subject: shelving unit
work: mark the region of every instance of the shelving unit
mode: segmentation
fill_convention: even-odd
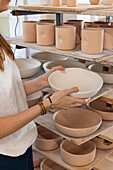
[[[89,5],[80,5],[76,8],[70,8],[65,6],[61,7],[54,7],[46,5],[43,6],[41,5],[37,6],[20,6],[10,7],[10,10],[12,10],[12,15],[22,15],[45,14],[47,13],[56,14],[56,24],[57,26],[62,24],[63,20],[63,13],[75,14],[88,15],[106,16],[109,21],[111,15],[112,18],[113,16],[113,6],[104,6],[102,5],[98,7],[99,6]],[[57,131],[57,130],[54,125],[52,118],[52,113],[49,112],[48,114],[42,117],[40,116],[34,121],[43,126],[65,138],[73,142],[78,145],[80,145],[93,138],[97,136],[98,136],[106,140],[113,142],[113,137],[112,133],[113,127],[113,121],[103,121],[102,125],[96,132],[89,136],[81,138],[75,138],[64,135]],[[18,46],[36,49],[39,50],[54,53],[65,55],[69,57],[71,57],[90,61],[99,62],[103,62],[113,58],[113,51],[108,51],[108,52],[104,57],[103,55],[99,57],[97,56],[88,57],[88,56],[77,55],[76,51],[77,52],[80,51],[80,46],[77,46],[75,50],[69,51],[64,51],[58,50],[53,46],[45,47],[47,46],[40,46],[35,43],[27,43],[23,42],[22,37],[15,37],[13,38],[9,38],[8,41],[9,43],[18,45]],[[67,164],[62,160],[60,155],[59,153],[59,149],[52,151],[47,152],[37,149],[37,151],[41,153],[53,161],[54,161],[69,170],[89,170],[93,168],[93,169],[97,170],[99,166],[102,166],[106,160],[106,157],[113,153],[113,149],[109,150],[97,150],[97,155],[95,161],[90,164],[90,165],[83,167],[74,167]],[[105,84],[99,93],[90,100],[94,100],[100,97],[101,97],[101,99],[113,102],[113,97],[112,93],[113,89],[113,85],[107,85]],[[111,65],[113,65],[113,62],[111,62]]]

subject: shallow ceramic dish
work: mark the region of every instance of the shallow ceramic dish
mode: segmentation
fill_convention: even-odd
[[[27,98],[28,106],[31,107],[35,105],[39,102],[43,95],[43,92],[42,91],[38,91],[32,94],[27,96]]]
[[[40,170],[66,170],[66,169],[57,164],[52,161],[48,159],[44,159],[41,163],[40,168]]]
[[[85,65],[79,62],[66,60],[61,60],[63,61],[59,60],[57,61],[53,61],[45,62],[47,63],[43,64],[43,67],[45,71],[46,72],[50,71],[51,68],[57,66],[63,66],[65,68],[75,67],[78,68],[84,68],[85,70],[86,66]]]
[[[38,60],[42,63],[44,63],[50,61],[62,60],[66,60],[68,58],[65,56],[61,55],[47,52],[40,52],[32,54],[31,55],[30,57]]]
[[[113,108],[111,107],[109,107],[111,106],[106,103],[108,102],[98,99],[96,100],[95,100],[91,102],[88,104],[88,108],[96,112],[101,116],[103,120],[113,120]]]
[[[96,148],[101,149],[112,149],[113,147],[113,143],[110,142],[106,143],[104,139],[98,137],[94,137],[96,138],[92,139],[95,143],[96,144]]]
[[[48,150],[53,150],[59,148],[61,141],[62,141],[62,137],[61,137],[47,129],[41,126],[39,126],[37,127],[38,131],[38,136],[36,140],[34,146],[35,144],[35,147],[40,149],[43,150],[50,151]]]
[[[102,120],[100,116],[95,112],[87,109],[76,108],[72,108],[72,109],[65,110],[61,110],[57,112],[53,115],[53,120],[57,129],[62,133],[68,135],[68,136],[79,137],[87,136],[91,134],[97,130],[100,126],[102,122]]]
[[[66,68],[65,71],[56,71],[51,74],[48,79],[50,85],[53,90],[56,91],[67,89],[74,87],[78,87],[79,88],[79,92],[75,93],[73,93],[70,95],[81,98],[86,98],[91,97],[97,93],[101,88],[103,84],[103,79],[96,73],[80,68]]]
[[[113,73],[109,73],[108,75],[108,73],[104,73],[103,71],[103,67],[104,65],[97,63],[98,64],[93,64],[88,67],[88,69],[97,73],[101,76],[104,82],[105,83],[109,84],[113,84]]]
[[[33,59],[16,59],[15,61],[20,71],[21,77],[24,78],[30,77],[37,73],[41,65],[41,62],[37,60]]]
[[[60,148],[61,156],[64,161],[69,164],[75,166],[84,166],[89,164],[94,161],[96,154],[96,146],[94,142],[93,141],[89,141],[79,146],[78,146],[71,142],[67,140],[65,140],[61,143]]]

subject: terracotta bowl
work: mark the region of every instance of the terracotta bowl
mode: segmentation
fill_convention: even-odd
[[[95,112],[87,109],[76,108],[72,108],[72,109],[65,110],[61,110],[57,112],[53,115],[53,120],[57,129],[62,133],[68,135],[68,136],[79,137],[87,136],[95,132],[100,126],[102,122],[102,120],[100,116]]]
[[[37,127],[38,131],[38,136],[36,140],[34,146],[35,144],[35,147],[40,149],[43,150],[47,151],[52,150],[59,148],[60,144],[62,140],[62,137],[59,136],[47,129],[41,126],[39,126]]]
[[[95,100],[88,104],[88,108],[96,112],[101,116],[103,120],[113,120],[113,108],[111,107],[112,106],[106,103],[108,102],[98,99],[96,100]]]
[[[100,5],[101,1],[102,0],[89,0],[92,6],[93,5]]]
[[[103,84],[103,79],[96,73],[80,68],[66,68],[65,71],[56,71],[51,74],[48,79],[49,83],[51,87],[54,91],[58,91],[71,88],[73,87],[77,87],[79,88],[79,92],[75,93],[73,93],[70,95],[81,98],[86,98],[91,97],[97,93],[101,88]]]
[[[88,69],[97,73],[101,76],[104,82],[105,83],[109,84],[113,84],[113,73],[109,73],[105,72],[107,73],[103,72],[103,66],[105,65],[100,64],[96,63],[98,64],[93,64],[88,67]]]
[[[65,56],[53,53],[45,52],[39,52],[37,53],[31,54],[31,58],[33,58],[40,61],[42,64],[49,61],[63,60],[66,60],[68,58]]]
[[[92,138],[93,142],[95,142],[96,146],[96,148],[101,149],[106,149],[104,150],[111,149],[113,148],[113,143],[109,142],[107,144],[107,141],[106,143],[104,139],[97,137],[96,136],[93,140]]]
[[[94,142],[93,141],[89,141],[84,144],[83,144],[79,146],[78,146],[71,142],[67,140],[65,140],[61,143],[60,148],[61,156],[64,161],[69,164],[73,166],[84,166],[89,164],[94,161],[96,154],[96,146]]]
[[[31,107],[37,104],[43,96],[43,92],[42,91],[38,91],[32,94],[27,96],[27,98],[28,106]]]
[[[67,170],[54,162],[48,159],[44,159],[41,163],[40,168],[40,170]]]
[[[103,4],[108,5],[113,5],[113,0],[103,0]]]
[[[64,68],[68,68],[72,67],[77,68],[84,68],[85,70],[86,66],[85,65],[79,62],[74,61],[64,60],[60,61],[62,60],[59,60],[55,61],[50,61],[44,64],[43,63],[43,67],[45,71],[46,72],[50,71],[53,67],[58,66],[63,66]]]
[[[15,61],[20,71],[21,77],[24,78],[30,77],[37,73],[41,65],[41,62],[37,60],[33,59],[16,59]]]

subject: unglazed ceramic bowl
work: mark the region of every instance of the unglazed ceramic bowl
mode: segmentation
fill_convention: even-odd
[[[44,63],[50,61],[62,60],[66,60],[68,58],[65,56],[53,53],[45,52],[39,52],[37,53],[31,54],[31,58],[33,58],[38,60],[42,63]]]
[[[62,0],[52,0],[51,3],[52,1],[52,6],[61,6],[62,4]]]
[[[51,74],[48,79],[49,83],[51,87],[54,91],[58,91],[71,88],[73,87],[77,87],[79,88],[79,92],[70,94],[75,97],[84,98],[92,97],[94,95],[100,90],[103,84],[103,79],[96,73],[80,68],[66,68],[65,71],[56,71]]]
[[[93,141],[89,141],[79,146],[78,146],[71,142],[67,140],[65,140],[61,143],[60,147],[60,151],[62,159],[67,163],[73,166],[84,166],[89,164],[94,161],[96,154],[96,146],[94,142]]]
[[[62,133],[66,135],[76,137],[80,137],[87,136],[95,132],[100,126],[102,122],[102,120],[100,116],[96,112],[86,109],[77,108],[74,108],[66,110],[61,110],[57,112],[53,115],[53,120],[57,129]]]
[[[31,107],[35,105],[39,102],[43,95],[43,92],[42,91],[38,91],[34,93],[27,96],[27,98],[28,106]]]
[[[40,168],[40,170],[67,170],[54,162],[48,159],[44,159],[41,163]]]
[[[62,137],[61,137],[47,129],[41,126],[39,126],[37,127],[38,131],[38,136],[36,140],[34,146],[35,144],[35,147],[40,149],[43,150],[47,151],[52,150],[59,148],[60,144],[62,140]]]
[[[103,4],[108,5],[113,5],[113,0],[103,0]]]
[[[110,142],[106,143],[104,139],[97,137],[96,137],[92,139],[93,141],[94,143],[95,141],[96,147],[96,148],[101,149],[106,149],[104,150],[111,149],[113,148],[113,143]]]
[[[102,0],[89,0],[92,6],[93,5],[100,5],[101,1]]]
[[[61,66],[65,68],[71,68],[69,67],[73,68],[71,67],[76,68],[84,68],[85,69],[86,68],[85,64],[83,64],[79,62],[74,61],[64,60],[60,61],[62,60],[58,60],[56,61],[52,61],[46,62],[44,65],[43,63],[43,67],[45,71],[46,72],[50,71],[53,67],[57,66]]]
[[[67,5],[67,0],[62,0],[62,5]]]
[[[109,50],[113,50],[113,26],[107,26],[109,27],[104,27],[104,49]]]
[[[103,120],[113,120],[113,108],[106,103],[108,102],[98,99],[96,100],[95,100],[91,102],[88,104],[88,108],[96,112],[101,116]]]
[[[30,77],[37,73],[41,65],[41,62],[37,60],[33,59],[16,59],[15,61],[20,71],[21,77],[21,78],[25,78]]]
[[[103,72],[103,69],[104,65],[97,63],[98,64],[93,64],[88,67],[88,69],[97,73],[103,78],[104,83],[111,84],[113,84],[113,73],[109,73],[105,72],[107,73]]]
[[[78,0],[67,0],[67,6],[70,7],[77,7],[78,5]]]

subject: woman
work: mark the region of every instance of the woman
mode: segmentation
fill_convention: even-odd
[[[50,107],[54,105],[54,108],[58,108],[67,109],[75,106],[76,103],[85,104],[87,101],[87,99],[80,99],[73,97],[69,96],[70,93],[77,92],[78,88],[76,87],[62,91],[54,93],[49,100],[48,98],[39,104],[35,105],[35,106],[28,109],[27,101],[26,100],[26,96],[35,92],[39,90],[49,86],[48,79],[49,75],[56,70],[65,70],[61,66],[53,68],[51,71],[35,79],[30,81],[23,84],[22,83],[19,72],[14,60],[14,56],[12,51],[10,47],[0,34],[0,170],[33,170],[32,150],[31,146],[36,139],[37,133],[36,127],[33,120],[40,115],[46,114]],[[0,12],[4,11],[8,9],[10,0],[0,0]]]

